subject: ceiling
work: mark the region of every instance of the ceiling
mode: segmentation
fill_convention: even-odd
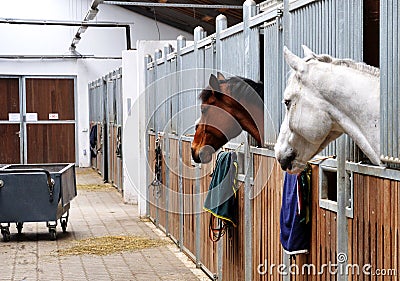
[[[157,18],[157,21],[167,24],[190,33],[193,33],[194,28],[201,25],[207,32],[207,34],[211,34],[215,32],[215,23],[216,17],[220,14],[224,14],[227,18],[229,27],[242,21],[242,9],[213,9],[193,8],[161,7],[152,7],[120,5],[125,8],[153,19]],[[175,3],[192,4],[215,5],[229,5],[242,6],[244,1],[245,0],[219,0],[215,1],[211,0],[137,0],[134,2],[143,2],[148,3],[152,2],[157,3]],[[258,4],[266,0],[256,0],[255,2]]]

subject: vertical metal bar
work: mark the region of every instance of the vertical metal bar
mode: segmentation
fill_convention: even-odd
[[[164,123],[164,140],[165,154],[164,158],[166,167],[165,168],[165,181],[164,185],[165,193],[165,227],[164,225],[166,235],[169,236],[169,207],[170,175],[170,141],[169,134],[170,130]],[[164,90],[169,88],[170,80],[165,77],[169,74],[168,67],[168,61],[167,56],[172,50],[172,46],[168,43],[164,45],[164,73],[162,73],[161,78],[164,82],[166,86]],[[167,120],[171,120],[171,113],[170,108],[171,98],[169,95],[163,102],[166,104],[164,113],[165,115],[164,119],[167,123]],[[167,89],[167,95],[171,94]]]
[[[253,229],[253,213],[251,201],[252,196],[250,180],[252,168],[251,165],[252,165],[249,142],[246,142],[244,146],[244,157],[245,155],[244,164],[245,173],[244,190],[244,233],[245,237],[244,242],[245,280],[253,280],[253,253],[252,249]],[[254,58],[252,59],[251,47],[254,42],[254,36],[252,36],[252,31],[249,25],[250,21],[250,18],[256,14],[256,3],[252,0],[246,0],[243,5],[244,39],[244,71],[245,77],[252,77],[254,70]],[[258,63],[257,67],[259,67]]]
[[[388,113],[386,122],[389,129],[385,133],[388,142],[387,149],[387,156],[394,157],[393,151],[395,143],[399,141],[393,137],[395,137],[394,131],[398,128],[393,128],[393,122],[394,118],[393,114],[395,109],[393,103],[394,97],[398,94],[393,92],[393,86],[394,82],[393,80],[394,76],[393,69],[393,63],[391,63],[394,58],[393,40],[394,30],[398,28],[398,26],[394,27],[393,24],[393,1],[388,1],[387,8],[389,12],[388,14],[389,18],[387,26],[387,51],[388,49],[386,60],[388,61],[387,68],[387,78],[388,76],[387,85],[387,89],[388,101],[386,109],[385,109]]]
[[[156,119],[160,117],[160,106],[158,106],[156,102],[160,100],[155,97],[159,96],[157,84],[160,77],[159,72],[158,61],[156,61],[162,57],[162,52],[159,48],[155,50],[154,59],[154,79],[153,83],[154,93],[153,100],[154,98],[155,105],[153,109],[155,111],[154,116],[154,122],[156,137],[158,137],[160,132],[160,124],[159,120]],[[155,223],[158,228],[159,226],[159,207],[160,202],[159,197],[159,193],[157,193],[156,200],[156,214]]]
[[[201,191],[200,180],[201,170],[200,165],[196,165],[195,172],[195,193],[193,199],[191,199],[195,201],[194,207],[195,209],[195,251],[195,259],[196,267],[199,268],[201,267],[201,229],[200,224],[201,220],[201,204],[200,195]]]
[[[103,114],[102,118],[103,122],[103,144],[102,148],[103,156],[103,178],[104,182],[108,182],[108,152],[109,154],[108,141],[109,134],[108,125],[108,116],[109,118],[108,111],[108,88],[107,84],[108,76],[107,74],[103,79],[102,84],[103,82],[103,93],[102,91],[103,99]]]
[[[217,249],[218,253],[217,258],[217,280],[224,280],[222,279],[223,275],[223,253],[223,239],[220,239],[217,243]]]
[[[380,109],[381,115],[380,128],[381,156],[388,156],[387,134],[388,130],[388,114],[387,110],[388,98],[388,86],[388,63],[387,59],[388,55],[388,50],[387,37],[389,36],[387,27],[389,22],[388,3],[389,0],[381,0],[380,3],[380,67],[381,68],[380,75]]]
[[[347,195],[346,188],[346,171],[345,167],[346,161],[346,136],[340,136],[338,143],[337,152],[338,156],[337,163],[338,164],[337,171],[337,253],[338,257],[336,261],[340,262],[340,268],[346,268],[347,264],[347,259],[339,259],[340,256],[348,255],[348,229],[346,213],[346,199]],[[338,5],[338,41],[343,43],[338,45],[340,57],[346,56],[348,52],[347,48],[348,36],[345,32],[346,27],[345,18],[345,4],[342,0]],[[336,276],[338,281],[347,281],[347,275],[345,271],[340,273]],[[343,36],[346,38],[339,38]]]
[[[399,132],[400,134],[399,121],[400,110],[399,105],[400,100],[399,93],[399,69],[400,59],[398,51],[400,42],[399,36],[399,32],[398,28],[393,28],[393,41],[392,50],[393,54],[392,67],[392,73],[393,93],[393,104],[394,110],[392,113],[393,127],[394,135],[393,142],[392,157],[399,158],[400,147],[399,146]],[[393,1],[392,14],[392,27],[399,27],[399,18],[400,14],[398,1]]]
[[[162,52],[160,49],[156,49],[154,55],[154,68],[153,73],[154,71],[153,89],[154,93],[152,97],[154,104],[153,110],[154,112],[154,128],[156,135],[161,131],[160,117],[161,113],[162,106],[161,106],[156,102],[163,102],[162,98],[159,97],[162,96],[158,90],[158,85],[160,77],[160,72],[158,64],[158,60],[163,57],[162,56]]]
[[[220,32],[225,29],[227,28],[227,17],[221,14],[217,16],[216,21],[216,40],[215,45],[216,43],[215,65],[216,70],[221,71],[223,63],[222,59],[223,49],[220,37]],[[217,258],[218,280],[223,280],[222,268],[223,266],[223,241],[221,240],[216,243],[218,243],[217,248],[218,249]]]
[[[170,158],[170,142],[169,133],[165,132],[163,140],[164,145],[165,149],[165,156],[164,156],[166,168],[165,166],[165,181],[163,185],[165,192],[165,227],[164,225],[166,235],[169,236],[169,200],[170,180],[169,172]]]
[[[292,48],[292,44],[291,40],[292,36],[298,36],[298,34],[293,34],[291,28],[291,14],[289,10],[289,8],[290,0],[284,0],[283,17],[282,21],[283,23],[283,44],[289,48],[290,49]],[[285,75],[289,70],[287,64],[282,61],[281,59],[280,63],[283,64],[282,69],[282,79],[285,79],[286,75]],[[286,255],[283,250],[283,262],[287,269],[290,265],[290,261],[287,255]],[[291,277],[288,275],[283,275],[282,277],[283,281],[290,281]],[[300,30],[301,26],[300,28],[296,23],[296,30]],[[283,117],[283,112],[282,110],[281,117],[282,119]],[[284,84],[282,84],[282,88]]]
[[[182,139],[179,142],[179,168],[178,172],[179,178],[178,177],[179,185],[178,195],[179,213],[179,236],[178,245],[181,251],[184,241],[183,237],[184,215],[183,189],[183,168]],[[177,70],[176,68],[177,76],[177,90],[180,96],[183,88],[182,83],[183,78],[182,75],[182,58],[181,51],[186,45],[186,38],[183,36],[179,36],[177,39]],[[181,114],[178,114],[178,131],[177,129],[178,134],[183,134],[183,122]],[[178,108],[182,110],[183,109],[182,104],[179,104]],[[177,99],[180,103],[181,98]]]
[[[145,117],[146,115],[146,121],[145,119],[146,125],[149,121],[149,83],[149,71],[147,68],[148,63],[150,63],[152,59],[150,55],[147,54],[144,58],[145,72],[145,79],[146,83],[145,92],[146,106],[145,111],[146,109]],[[151,172],[150,168],[152,167],[147,166],[146,187],[146,216],[150,216],[150,211],[149,188],[151,180]],[[146,158],[149,160],[150,159],[149,152],[150,154],[149,147],[149,136],[148,132],[145,132],[146,137],[145,140],[146,144],[147,156]],[[151,161],[146,161],[148,162],[146,163],[151,163]]]
[[[215,32],[216,38],[216,69],[219,71],[223,70],[222,69],[223,62],[222,59],[223,50],[221,41],[220,36],[220,32],[225,29],[227,28],[227,17],[221,14],[217,16],[216,21],[216,34]]]
[[[21,153],[22,157],[21,159],[23,164],[27,164],[27,134],[26,113],[26,77],[22,77],[22,85],[20,86],[21,92],[20,96],[21,112],[21,121],[20,130],[22,130],[21,134],[19,135],[21,136],[20,141]]]
[[[196,97],[198,94],[198,92],[201,87],[204,87],[204,52],[199,50],[198,41],[204,38],[205,34],[204,30],[201,26],[197,26],[194,30],[194,45],[195,67],[196,77],[199,77],[196,80]],[[201,205],[201,200],[195,200],[195,247],[196,267],[199,268],[201,267]],[[200,198],[201,189],[200,184],[200,169],[198,165],[196,168],[195,197],[196,198]],[[196,111],[198,108],[196,106]]]
[[[346,141],[345,136],[340,136],[338,144],[338,157],[337,161],[338,165],[337,172],[337,234],[337,246],[338,264],[340,261],[340,268],[347,268],[347,258],[343,259],[339,259],[340,256],[344,257],[344,255],[348,256],[348,229],[346,213],[347,196],[346,187],[346,172],[345,168],[346,158]],[[347,281],[347,275],[344,270],[337,275],[337,281]]]

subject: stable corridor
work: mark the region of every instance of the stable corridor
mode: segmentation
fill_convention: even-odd
[[[11,235],[11,242],[0,242],[0,251],[1,269],[0,280],[49,281],[63,280],[67,281],[90,280],[117,280],[209,280],[201,270],[195,268],[194,264],[160,231],[149,221],[137,218],[137,206],[123,204],[121,196],[114,187],[107,184],[103,184],[99,175],[91,169],[83,169],[77,168],[77,178],[78,196],[72,201],[68,225],[67,233],[63,233],[59,224],[57,228],[57,241],[50,241],[50,237],[45,223],[25,223],[21,236],[17,234],[15,224],[10,227]],[[105,244],[95,245],[89,249],[89,254],[82,254],[83,248],[79,252],[79,247],[71,254],[67,254],[72,247],[88,238],[106,238],[98,243],[114,237],[120,238],[126,236],[148,238],[155,243],[155,247],[136,250],[118,251],[110,255],[105,254],[115,250]]]

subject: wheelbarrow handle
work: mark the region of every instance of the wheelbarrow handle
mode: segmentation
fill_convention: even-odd
[[[49,187],[53,187],[54,185],[54,180],[52,179],[49,171],[42,169],[37,168],[33,169],[8,169],[0,170],[0,174],[17,173],[30,173],[34,172],[37,173],[37,172],[41,173],[45,173],[47,177],[47,183]]]

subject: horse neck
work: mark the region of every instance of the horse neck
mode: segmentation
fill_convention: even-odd
[[[248,114],[241,118],[237,118],[237,120],[243,129],[249,133],[259,144],[263,145],[264,139],[264,120],[263,103],[259,101],[254,101],[250,100],[244,100],[240,102],[246,110]]]
[[[364,152],[374,164],[379,164],[379,148],[380,150],[379,135],[380,131],[379,126],[379,112],[380,108],[379,95],[380,87],[379,78],[362,72],[341,67],[340,73],[333,75],[334,78],[324,85],[330,85],[333,87],[327,89],[323,94],[329,104],[329,112],[338,125],[342,128],[343,132],[348,134]]]

